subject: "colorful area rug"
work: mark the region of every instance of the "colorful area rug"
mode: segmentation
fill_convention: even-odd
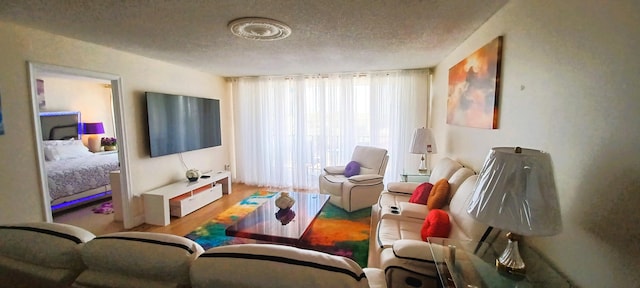
[[[327,202],[319,215],[312,224],[309,231],[304,235],[299,247],[319,251],[350,258],[357,262],[361,267],[367,267],[371,209],[364,209],[349,213]],[[235,244],[256,243],[256,240],[225,236],[225,229],[243,216],[251,212],[277,194],[279,192],[258,191],[228,209],[211,220],[185,236],[195,241],[206,249],[219,246]]]

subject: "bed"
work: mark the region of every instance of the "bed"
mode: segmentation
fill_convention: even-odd
[[[95,153],[90,152],[80,139],[81,135],[80,112],[72,111],[64,111],[62,112],[44,112],[40,113],[45,161],[50,200],[54,212],[82,204],[88,201],[93,201],[111,196],[110,180],[109,176],[111,171],[119,170],[119,164],[118,155],[115,151]]]

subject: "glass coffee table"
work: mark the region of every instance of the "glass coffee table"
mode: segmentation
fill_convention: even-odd
[[[514,275],[496,270],[495,261],[501,254],[492,245],[482,242],[469,241],[444,238],[429,237],[428,240],[431,252],[438,272],[442,287],[462,287],[466,288],[495,287],[573,287],[571,283],[548,263],[534,250],[521,243],[519,250],[527,266],[527,271],[525,275]]]
[[[286,210],[279,209],[275,203],[280,194],[274,196],[250,213],[226,229],[226,235],[236,237],[248,238],[272,243],[297,244],[309,228],[329,199],[329,195],[325,194],[294,192],[288,192],[290,197],[295,199],[295,203],[290,209]]]

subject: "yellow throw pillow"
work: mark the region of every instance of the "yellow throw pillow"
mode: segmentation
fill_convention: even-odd
[[[429,195],[427,202],[427,207],[429,210],[436,209],[441,209],[447,205],[450,186],[447,179],[441,179],[435,183]]]

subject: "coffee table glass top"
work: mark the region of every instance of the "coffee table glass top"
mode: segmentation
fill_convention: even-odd
[[[248,238],[270,242],[281,243],[296,244],[303,236],[329,199],[329,195],[315,193],[289,192],[289,196],[295,200],[295,204],[289,210],[282,210],[277,207],[275,203],[280,194],[275,195],[255,210],[238,221],[226,229],[226,235],[230,236]]]

